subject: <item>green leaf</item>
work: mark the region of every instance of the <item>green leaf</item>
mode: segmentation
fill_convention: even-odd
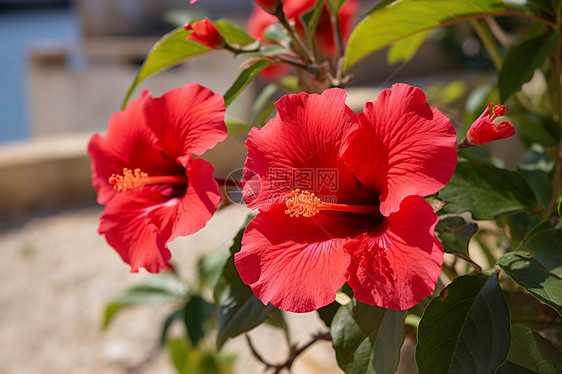
[[[374,52],[415,34],[455,23],[459,23],[478,16],[492,15],[504,12],[505,8],[500,0],[483,0],[461,1],[439,0],[403,0],[398,2],[393,2],[372,12],[358,24],[350,36],[347,48],[344,69],[347,70],[361,59]]]
[[[163,304],[169,302],[177,302],[183,300],[187,291],[187,285],[180,280],[175,275],[165,272],[150,277],[145,283],[134,286],[127,290],[118,298],[112,301],[106,306],[102,328],[107,328],[116,314],[125,307],[136,305],[148,305]]]
[[[536,331],[540,331],[549,328],[562,332],[562,319],[556,311],[541,302],[536,298],[517,287],[517,290],[511,291],[507,290],[503,290],[504,295],[508,304],[510,315],[511,324],[518,323],[524,325]]]
[[[558,42],[558,34],[553,32],[547,32],[529,39],[511,48],[508,52],[504,60],[499,76],[498,85],[502,102],[504,102],[512,95],[519,91],[522,85],[530,80],[533,76],[534,70],[541,67],[546,59],[555,49]]]
[[[155,73],[162,71],[183,61],[190,58],[213,50],[196,42],[184,39],[190,34],[182,27],[180,27],[166,34],[158,40],[149,52],[144,62],[128,90],[122,105],[122,109],[125,109],[127,102],[137,86],[144,80]]]
[[[215,309],[214,305],[206,301],[201,297],[197,295],[191,295],[190,298],[183,311],[184,323],[186,327],[188,336],[193,346],[197,346],[198,342],[213,328],[211,318],[213,316]]]
[[[501,268],[518,284],[533,295],[553,308],[562,316],[562,229],[552,229],[537,233],[523,242],[519,250],[505,254],[497,261]]]
[[[543,146],[535,144],[526,152],[524,156],[519,162],[516,169],[522,174],[529,183],[534,192],[537,197],[539,204],[546,206],[549,204],[552,193],[552,188],[549,176],[554,167],[554,163],[545,150]]]
[[[443,245],[446,252],[451,253],[459,252],[468,256],[468,244],[472,236],[475,234],[478,229],[478,225],[464,216],[460,215],[447,214],[439,217],[439,221],[435,229],[438,234],[439,238]]]
[[[160,347],[164,347],[167,341],[168,333],[169,330],[173,323],[177,318],[181,317],[182,314],[180,310],[176,310],[171,314],[167,317],[162,326],[162,328],[160,338]]]
[[[346,373],[360,374],[365,373],[394,373],[398,367],[401,346],[404,340],[404,324],[406,311],[386,309],[360,303],[353,299],[350,303],[339,308],[331,324],[331,334],[338,364]]]
[[[562,353],[555,348],[549,341],[527,327],[516,324],[511,327],[511,345],[506,362],[501,366],[497,372],[499,374],[516,374],[520,373],[539,374],[558,374],[562,372]]]
[[[324,5],[324,0],[319,0],[321,1],[317,1],[312,11],[303,16],[303,19],[305,23],[307,31],[307,35],[308,43],[312,48],[316,48],[315,38],[317,25]],[[330,0],[327,1],[330,3]]]
[[[493,373],[504,360],[508,352],[510,339],[509,328],[509,314],[507,305],[498,282],[497,274],[490,276],[480,275],[474,276],[462,276],[457,278],[428,305],[420,322],[418,332],[418,342],[416,350],[416,360],[420,374],[463,373]]]
[[[225,105],[227,108],[233,100],[242,92],[255,76],[258,72],[262,70],[272,64],[268,61],[264,60],[259,60],[254,64],[242,71],[242,72],[232,86],[228,90],[224,95]]]
[[[292,53],[290,50],[284,47],[276,45],[272,45],[270,46],[266,46],[261,48],[257,50],[253,50],[244,52],[240,52],[236,54],[236,58],[257,57],[261,57],[272,56],[282,54]]]
[[[429,32],[427,31],[425,32],[421,32],[400,40],[392,44],[389,50],[387,57],[387,62],[390,64],[394,64],[399,62],[403,62],[411,60],[419,49],[425,40]]]
[[[214,296],[216,304],[216,313],[218,325],[217,339],[216,343],[217,349],[221,348],[228,338],[237,336],[254,328],[266,320],[277,310],[273,305],[269,304],[266,306],[254,295],[250,287],[243,283],[238,274],[234,264],[234,254],[240,250],[242,237],[245,227],[243,227],[238,233],[230,250],[232,254],[225,265],[221,276],[214,290]]]
[[[213,21],[213,23],[217,28],[228,44],[246,45],[254,42],[255,40],[248,35],[244,30],[233,24],[229,20],[222,20]]]
[[[533,191],[524,178],[516,172],[498,168],[482,162],[459,160],[454,174],[450,181],[439,193],[440,198],[449,203],[444,209],[451,213],[471,212],[474,219],[494,219],[505,214],[521,211],[532,211],[536,209],[537,203]]]

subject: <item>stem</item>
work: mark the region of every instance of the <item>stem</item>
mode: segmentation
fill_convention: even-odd
[[[315,60],[313,56],[308,52],[307,48],[302,41],[296,34],[294,29],[286,17],[281,8],[277,11],[275,15],[283,26],[291,39],[295,44],[295,48],[300,55],[310,64],[315,64]]]
[[[511,48],[513,43],[509,40],[509,38],[501,28],[493,17],[487,17],[484,19],[490,30],[493,35],[494,35],[496,39],[503,47],[507,48]]]
[[[277,366],[273,374],[280,374],[281,370],[285,368],[290,369],[295,359],[308,348],[315,343],[320,340],[331,341],[331,336],[329,332],[321,333],[316,335],[308,342],[299,348],[294,350],[293,351],[285,363]]]
[[[331,336],[329,332],[325,332],[323,333],[319,333],[313,336],[312,339],[297,349],[295,346],[290,347],[290,355],[284,363],[276,365],[273,364],[264,359],[257,351],[254,346],[248,334],[245,334],[246,340],[253,355],[258,361],[265,365],[267,371],[268,370],[273,369],[273,374],[278,374],[285,368],[289,370],[297,357],[301,354],[312,345],[318,341],[323,340],[328,341],[332,340]]]
[[[488,28],[482,24],[479,20],[471,20],[470,22],[473,27],[484,45],[493,62],[498,72],[501,68],[502,62],[502,57],[497,44],[493,36],[490,32]]]

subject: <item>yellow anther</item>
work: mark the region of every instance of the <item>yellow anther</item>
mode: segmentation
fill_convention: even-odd
[[[298,217],[301,215],[305,217],[311,217],[320,212],[318,208],[322,203],[321,199],[317,197],[312,193],[306,190],[301,192],[299,189],[296,189],[291,192],[285,204],[287,208],[284,213],[288,214],[292,217]]]
[[[113,188],[118,191],[123,192],[130,190],[134,190],[143,186],[147,183],[148,179],[148,174],[143,172],[138,168],[131,170],[127,168],[123,168],[123,175],[114,174],[109,178],[108,182],[113,185]]]

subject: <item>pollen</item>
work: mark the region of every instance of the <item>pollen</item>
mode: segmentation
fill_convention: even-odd
[[[284,212],[292,217],[297,217],[301,216],[307,217],[311,217],[320,212],[318,208],[322,203],[321,199],[315,196],[314,193],[310,193],[309,191],[301,191],[297,189],[291,192],[288,199],[285,204],[287,208]]]
[[[148,174],[143,172],[137,168],[133,170],[127,168],[123,168],[123,174],[114,174],[109,178],[108,182],[112,185],[114,189],[120,192],[124,192],[130,190],[138,189],[146,184],[148,180]]]

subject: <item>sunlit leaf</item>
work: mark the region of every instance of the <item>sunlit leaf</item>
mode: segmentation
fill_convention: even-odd
[[[439,193],[440,198],[449,203],[444,209],[451,213],[471,212],[474,219],[494,219],[505,214],[521,211],[533,211],[537,206],[536,198],[531,188],[526,181],[519,173],[499,168],[482,162],[459,160],[454,174],[450,181]]]
[[[508,52],[505,58],[500,71],[498,85],[502,102],[504,102],[512,95],[519,91],[522,85],[530,80],[533,76],[534,70],[542,66],[548,55],[552,53],[558,44],[558,34],[553,32],[549,32],[531,38],[511,48]]]
[[[490,276],[481,275],[475,276],[462,276],[457,278],[428,305],[419,324],[416,360],[420,373],[442,374],[449,373],[493,373],[506,357],[510,343],[508,307],[499,286],[497,274]]]
[[[148,54],[144,62],[127,92],[122,105],[123,109],[137,86],[148,77],[156,73],[166,69],[190,58],[213,50],[196,42],[185,39],[189,34],[182,26],[163,36],[157,41]]]
[[[428,31],[424,32],[421,32],[400,40],[392,44],[389,50],[387,57],[387,62],[390,64],[394,64],[398,62],[402,62],[411,60],[419,49],[425,40],[428,34]]]
[[[551,229],[532,235],[529,239],[525,240],[519,250],[505,254],[497,261],[501,268],[518,284],[540,300],[549,305],[562,315],[562,229]]]
[[[245,45],[249,44],[254,42],[255,40],[248,35],[243,29],[232,23],[230,21],[221,19],[212,22],[217,28],[222,36],[225,38],[226,42],[230,44]]]
[[[255,63],[249,67],[242,71],[242,72],[237,79],[224,95],[225,105],[228,107],[232,102],[247,86],[259,71],[272,64],[268,61],[264,60],[260,60]]]
[[[439,0],[401,0],[377,9],[364,18],[361,22],[353,31],[349,39],[344,66],[346,71],[361,59],[372,53],[417,33],[431,30],[442,26],[460,22],[479,16],[491,15],[504,12],[505,8],[500,0],[481,0],[461,1]]]
[[[555,348],[548,340],[524,326],[516,324],[511,327],[511,346],[505,363],[500,367],[496,373],[501,374],[521,374],[525,373],[532,374],[558,374],[562,372],[562,353]]]
[[[404,324],[406,311],[387,309],[360,303],[354,299],[351,303],[340,307],[335,315],[331,325],[331,334],[338,364],[345,372],[357,374],[394,373],[398,366],[400,355],[400,349],[404,340]]]

